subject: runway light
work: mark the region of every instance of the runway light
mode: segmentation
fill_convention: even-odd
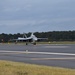
[[[28,50],[26,50],[26,53],[28,53]]]

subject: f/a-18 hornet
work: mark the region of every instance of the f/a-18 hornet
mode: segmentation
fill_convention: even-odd
[[[36,45],[36,42],[39,41],[43,40],[47,40],[49,38],[37,38],[33,33],[29,36],[31,37],[27,37],[24,33],[24,37],[22,38],[23,37],[18,37],[18,39],[12,39],[16,41],[16,42],[21,41],[25,41],[27,46],[29,41],[30,42],[35,45]]]

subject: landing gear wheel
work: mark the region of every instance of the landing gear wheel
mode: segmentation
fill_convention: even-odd
[[[25,44],[28,45],[28,43]]]
[[[32,44],[36,45],[36,41],[35,43]]]

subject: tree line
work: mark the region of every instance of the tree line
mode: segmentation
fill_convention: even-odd
[[[75,31],[50,31],[48,32],[35,32],[34,35],[39,38],[48,38],[47,42],[48,41],[75,41]],[[8,42],[13,39],[17,39],[19,37],[23,37],[23,34],[19,33],[15,34],[7,34],[4,33],[0,34],[0,42]],[[32,34],[30,32],[25,34],[28,36],[26,37],[28,37]]]

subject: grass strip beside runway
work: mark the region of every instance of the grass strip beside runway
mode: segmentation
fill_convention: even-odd
[[[0,59],[0,75],[75,75],[75,70],[73,69],[69,69],[59,68],[53,67],[41,66],[28,64],[15,62],[7,61],[1,61]]]

